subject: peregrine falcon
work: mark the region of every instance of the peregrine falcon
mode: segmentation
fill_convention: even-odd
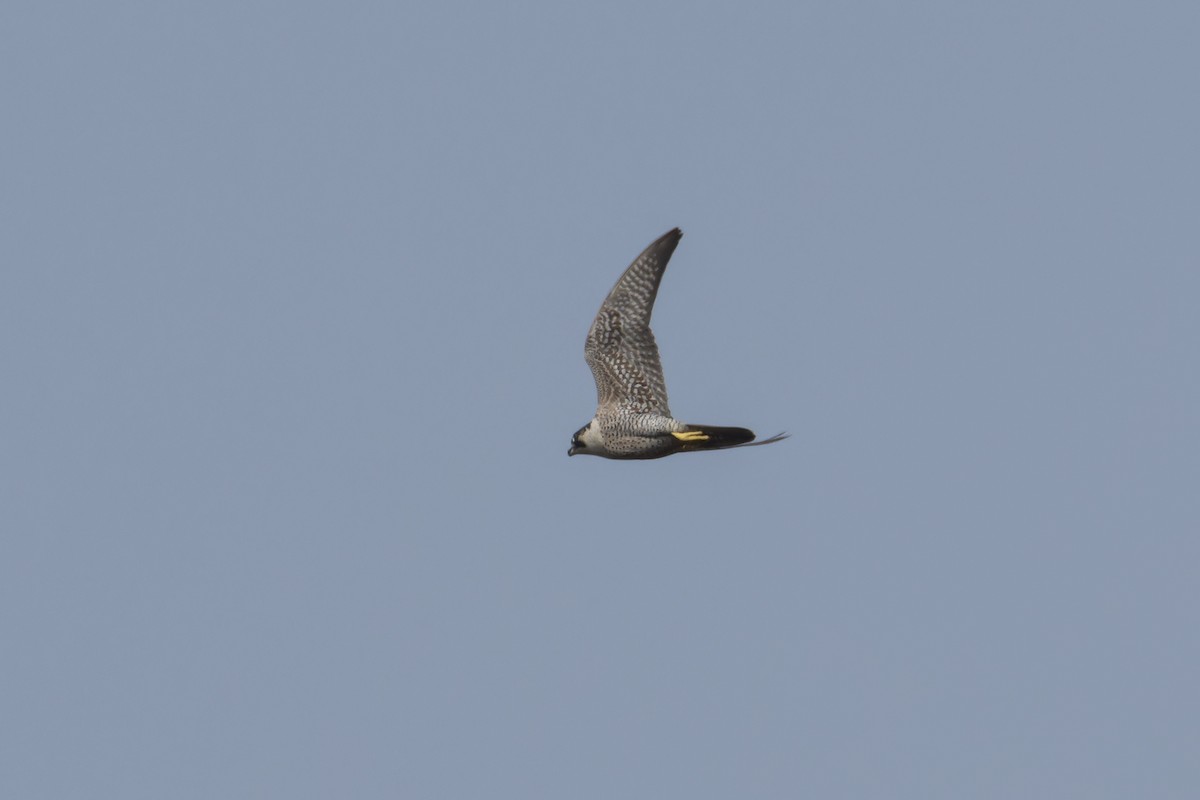
[[[680,452],[770,444],[786,438],[784,433],[756,442],[754,432],[744,428],[684,424],[671,416],[659,353],[649,323],[658,288],[669,260],[683,233],[676,227],[649,245],[625,271],[599,309],[585,341],[585,356],[597,386],[598,406],[594,419],[575,433],[567,455],[588,454],[615,459],[654,459]]]

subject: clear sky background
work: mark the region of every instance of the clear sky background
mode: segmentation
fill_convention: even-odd
[[[0,795],[7,798],[689,798],[1196,798],[1200,784],[1200,6],[1193,2],[361,3],[13,3],[0,8],[0,367]],[[676,224],[685,229],[654,314],[674,411],[684,421],[793,432],[782,445],[632,463],[566,456],[571,434],[593,415],[595,391],[582,355],[584,333],[607,290],[643,246]]]

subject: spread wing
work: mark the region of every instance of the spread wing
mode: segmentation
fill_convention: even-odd
[[[668,262],[682,235],[681,229],[675,228],[648,246],[626,270],[603,303],[589,331],[585,344],[585,357],[596,381],[599,408],[622,405],[641,413],[651,412],[670,416],[666,388],[658,349],[649,322],[661,279]]]

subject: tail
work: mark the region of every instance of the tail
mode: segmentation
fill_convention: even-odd
[[[679,452],[722,449],[734,447],[768,444],[787,438],[787,434],[780,434],[755,443],[755,432],[745,428],[696,425],[687,425],[685,431],[671,434],[679,441]]]

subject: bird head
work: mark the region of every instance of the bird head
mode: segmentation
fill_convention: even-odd
[[[568,454],[570,456],[577,454],[590,454],[597,455],[603,452],[604,438],[599,426],[594,419],[574,434]]]

